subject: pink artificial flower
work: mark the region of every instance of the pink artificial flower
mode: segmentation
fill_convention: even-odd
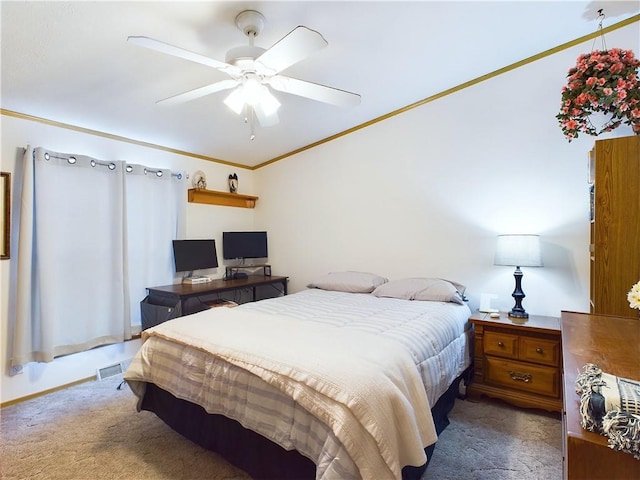
[[[614,89],[607,87],[603,89],[603,93],[608,96],[612,94]]]
[[[632,117],[635,118],[640,118],[640,109],[636,108],[630,112]]]
[[[583,92],[576,97],[576,100],[575,100],[578,105],[581,105],[587,102],[588,100],[588,96],[587,94]]]
[[[588,61],[592,63],[597,63],[599,62],[601,57],[600,52],[594,51],[588,56]]]
[[[618,101],[625,99],[627,96],[627,91],[625,90],[619,90],[617,93],[617,97]]]
[[[597,63],[594,67],[596,70],[601,71],[605,69],[606,67],[607,66],[603,63]]]
[[[613,74],[621,72],[624,68],[624,66],[622,63],[618,62],[612,65],[609,70]]]
[[[592,86],[598,82],[598,78],[596,77],[589,77],[586,82],[585,82],[587,86]]]

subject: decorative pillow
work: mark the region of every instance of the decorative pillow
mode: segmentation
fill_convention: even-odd
[[[326,290],[347,292],[354,293],[371,293],[377,287],[388,281],[388,279],[375,274],[364,272],[346,271],[344,272],[332,272],[327,274],[308,284],[307,288],[316,288]]]
[[[608,437],[608,444],[610,448],[632,454],[635,458],[640,460],[640,382],[612,375],[602,371],[596,364],[586,364],[576,379],[576,393],[580,395],[581,426],[585,429]]]
[[[378,297],[387,297],[411,300],[434,301],[449,302],[463,304],[465,299],[457,286],[464,291],[465,287],[450,281],[438,278],[407,278],[403,279],[390,281],[376,288],[372,294]]]

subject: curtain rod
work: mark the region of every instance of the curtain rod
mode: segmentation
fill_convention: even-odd
[[[73,155],[65,156],[53,155],[46,151],[43,156],[47,160],[54,158],[60,160],[65,160],[72,165],[77,162],[77,158]],[[116,162],[107,162],[98,160],[91,158],[90,164],[93,168],[97,165],[101,166],[105,166],[110,170],[116,170]],[[154,169],[144,166],[144,174],[153,173],[158,177],[162,177],[164,173],[164,169]],[[134,169],[132,165],[125,162],[125,173],[132,173]],[[183,176],[182,172],[171,172],[171,176],[175,177],[179,180],[181,180]],[[35,160],[35,149],[33,155]]]

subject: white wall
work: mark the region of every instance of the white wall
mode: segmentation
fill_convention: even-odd
[[[124,160],[155,167],[169,168],[175,171],[183,171],[191,175],[199,169],[206,173],[208,189],[228,191],[227,178],[230,173],[236,172],[239,176],[240,191],[251,194],[255,190],[253,180],[254,172],[144,147],[8,116],[1,116],[2,145],[0,170],[12,172],[12,186],[14,190],[18,179],[13,175],[17,161],[21,158],[20,149],[28,145],[45,147],[54,151],[82,154],[105,160]],[[9,311],[15,293],[9,283],[10,269],[15,267],[15,249],[16,241],[12,238],[12,259],[0,261],[0,296],[1,300],[0,351],[0,390],[2,403],[40,392],[95,375],[97,368],[131,358],[140,346],[139,339],[60,358],[50,363],[30,363],[25,366],[22,374],[9,376],[9,353],[11,338]],[[186,238],[215,238],[218,246],[219,263],[222,264],[222,230],[253,229],[255,211],[250,209],[188,203],[187,207]],[[207,273],[220,277],[224,274],[224,268],[220,267]],[[73,288],[73,279],[69,280],[69,288]],[[12,223],[17,223],[17,218],[12,218]]]
[[[559,315],[562,309],[588,311],[588,227],[587,154],[596,139],[584,136],[568,144],[555,120],[566,73],[579,54],[591,50],[590,42],[560,53],[318,147],[254,171],[238,170],[241,192],[260,196],[255,210],[189,204],[187,230],[191,238],[214,237],[220,243],[222,230],[265,229],[269,232],[270,261],[274,274],[289,275],[291,293],[300,290],[318,274],[345,269],[373,271],[395,279],[407,276],[437,276],[466,283],[472,308],[477,306],[481,292],[499,294],[494,306],[509,310],[513,305],[513,268],[493,266],[495,235],[503,233],[537,233],[542,236],[544,268],[524,268],[524,307],[532,314]],[[29,144],[63,152],[81,153],[103,159],[118,159],[194,172],[202,169],[207,175],[209,189],[225,190],[229,167],[2,115],[2,171],[13,171],[18,148]],[[138,342],[116,345],[62,358],[48,364],[29,364],[22,375],[7,377],[9,270],[14,260],[1,261],[1,402],[5,402],[93,375],[96,368],[131,356]],[[607,34],[608,45],[640,51],[639,24]],[[631,135],[625,126],[611,133],[608,137]]]
[[[328,143],[257,170],[256,185],[262,202],[257,221],[269,226],[271,261],[277,273],[291,275],[290,292],[301,290],[317,275],[339,270],[365,270],[393,278],[428,276],[450,278],[468,286],[471,307],[477,308],[481,292],[499,295],[493,306],[509,311],[513,307],[514,267],[493,266],[495,236],[504,233],[532,233],[541,234],[544,268],[524,268],[523,289],[527,295],[522,305],[532,314],[559,316],[562,310],[589,311],[589,301],[587,156],[596,138],[583,136],[568,144],[555,119],[566,74],[579,54],[592,49],[585,43]],[[639,51],[638,24],[607,36],[608,45]],[[621,127],[607,136],[632,135],[630,127]]]

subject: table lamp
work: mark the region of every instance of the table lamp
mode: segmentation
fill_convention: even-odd
[[[541,267],[542,263],[539,235],[531,235],[509,234],[507,235],[498,235],[497,240],[494,264],[502,266],[516,266],[514,274],[515,280],[515,289],[512,295],[515,300],[515,304],[512,310],[508,313],[509,317],[524,319],[529,318],[528,314],[522,306],[522,299],[526,296],[522,290],[521,283],[523,274],[520,267]]]

